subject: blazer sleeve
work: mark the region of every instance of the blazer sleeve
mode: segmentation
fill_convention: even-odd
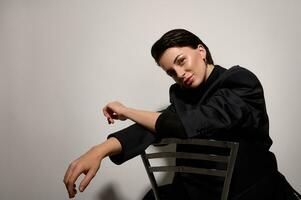
[[[120,143],[121,143],[122,149],[121,153],[120,153],[116,155],[110,156],[111,161],[119,165],[136,156],[140,154],[151,144],[156,140],[155,134],[151,132],[147,129],[140,125],[136,123],[126,128],[116,132],[109,135],[108,138],[113,137],[117,138]]]
[[[175,103],[178,114],[183,124],[187,134],[187,137],[193,137],[199,135],[210,136],[210,134],[220,130],[228,130],[237,127],[241,128],[256,129],[265,121],[266,123],[267,117],[263,92],[262,86],[256,76],[252,73],[244,68],[240,68],[240,70],[235,70],[229,73],[215,92],[203,102],[195,106],[195,108],[187,107],[181,100],[174,98],[173,100]]]
[[[187,136],[183,125],[179,117],[176,112],[172,109],[173,105],[171,105],[165,110],[164,110],[158,118],[156,122],[155,127],[157,137],[162,138],[172,137],[179,138],[186,138]]]
[[[114,137],[121,143],[122,149],[121,153],[110,157],[111,161],[117,164],[121,164],[134,157],[141,154],[148,146],[157,140],[162,138],[169,137],[175,137],[182,138],[186,137],[185,129],[180,119],[174,109],[173,105],[169,105],[165,110],[159,112],[163,112],[159,117],[156,122],[156,133],[153,133],[144,127],[136,123],[128,127],[116,132],[109,135],[107,138]]]

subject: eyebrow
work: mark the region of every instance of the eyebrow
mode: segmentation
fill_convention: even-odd
[[[177,61],[180,56],[184,54],[180,54],[176,56],[174,60],[174,64],[176,64]]]

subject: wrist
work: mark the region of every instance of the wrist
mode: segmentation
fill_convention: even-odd
[[[121,144],[120,144],[119,140],[114,137],[111,137],[102,143],[94,146],[92,148],[95,152],[96,157],[100,159],[103,159],[105,157],[117,154],[121,152],[122,148]]]
[[[102,160],[106,155],[102,146],[102,144],[98,144],[98,145],[93,146],[90,151],[92,151],[94,155],[98,160]]]
[[[127,107],[124,106],[121,111],[122,112],[120,112],[123,117],[127,119],[128,118],[129,118],[131,110],[131,108]]]

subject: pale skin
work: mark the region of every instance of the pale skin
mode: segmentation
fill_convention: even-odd
[[[205,61],[206,55],[206,50],[200,45],[195,49],[188,47],[172,47],[165,50],[159,61],[160,67],[178,83],[184,87],[193,88],[197,87],[208,78],[214,67],[213,65],[207,65]],[[70,164],[64,176],[64,183],[68,192],[69,198],[74,198],[77,193],[77,188],[75,184],[76,181],[81,174],[85,175],[78,188],[80,192],[83,192],[96,174],[101,164],[101,162],[105,157],[118,154],[122,151],[122,147],[119,141],[116,138],[112,137],[102,143],[94,146],[88,151]],[[114,124],[115,120],[125,120],[129,119],[147,128],[155,134],[155,123],[160,114],[159,112],[147,111],[132,108],[128,107],[117,101],[114,101],[107,104],[102,110],[103,115],[106,117],[109,124]]]

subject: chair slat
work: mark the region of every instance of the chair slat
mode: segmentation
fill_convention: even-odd
[[[176,152],[164,151],[152,153],[142,153],[141,156],[152,186],[156,200],[160,200],[158,188],[154,174],[156,172],[166,172],[189,173],[221,177],[224,177],[223,190],[221,196],[221,200],[227,200],[228,194],[237,154],[239,145],[237,142],[222,141],[218,141],[209,139],[187,139],[169,138],[165,138],[158,142],[153,145],[156,146],[164,146],[169,144],[173,144],[196,145],[203,146],[210,147],[206,152]],[[193,160],[197,160],[197,163],[201,160],[215,162],[214,169],[212,169],[212,166],[200,165],[198,167],[186,166],[177,166],[171,165],[167,163],[159,166],[152,166],[149,160],[152,159],[163,159],[165,158],[188,159]],[[228,155],[215,155],[218,154],[214,149],[222,148],[230,150]],[[227,168],[225,170],[221,169],[217,169],[217,166],[222,166],[218,164],[221,164]],[[207,151],[211,151],[211,147],[213,151],[211,153]]]
[[[203,168],[190,167],[182,166],[157,166],[155,167],[149,167],[149,170],[152,172],[162,172],[166,171],[171,172],[191,173],[206,175],[212,176],[225,177],[227,172],[226,170],[209,169]]]
[[[186,159],[203,160],[219,162],[224,162],[224,163],[228,162],[229,158],[228,157],[230,156],[224,156],[212,154],[191,153],[182,152],[161,152],[157,153],[150,153],[146,155],[145,155],[147,159],[166,158],[181,158]]]
[[[165,138],[161,140],[157,143],[152,144],[155,145],[165,145],[174,143],[177,144],[183,144],[198,145],[215,147],[228,148],[230,148],[233,144],[233,142],[225,141],[220,141],[209,139],[201,139],[197,138],[193,139],[188,139],[170,138]]]

